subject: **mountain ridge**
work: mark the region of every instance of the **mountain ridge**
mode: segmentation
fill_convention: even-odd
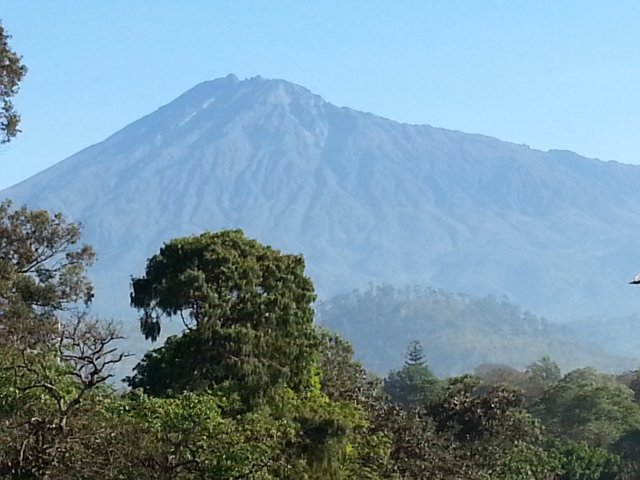
[[[303,87],[281,80],[227,77],[198,84],[168,104],[130,124],[99,143],[0,193],[18,202],[62,212],[86,225],[86,241],[95,245],[101,259],[95,269],[98,297],[116,294],[125,312],[129,276],[140,274],[145,260],[170,238],[224,228],[241,228],[258,240],[307,257],[309,271],[323,296],[378,282],[427,285],[479,295],[507,295],[522,307],[559,321],[583,314],[614,313],[619,306],[626,314],[640,305],[625,283],[640,258],[634,251],[633,234],[640,226],[640,195],[634,189],[640,179],[640,167],[585,158],[569,151],[543,151],[481,135],[423,125],[403,124],[369,113],[333,105]],[[114,280],[123,284],[114,289]]]

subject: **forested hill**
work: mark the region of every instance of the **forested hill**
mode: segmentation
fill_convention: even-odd
[[[96,308],[109,315],[128,313],[129,276],[139,274],[146,259],[170,238],[227,228],[242,228],[248,236],[288,252],[304,253],[312,279],[322,297],[377,283],[430,285],[476,295],[506,295],[517,304],[557,321],[581,315],[640,311],[640,293],[625,283],[640,266],[636,237],[640,227],[640,167],[588,159],[566,151],[543,152],[491,138],[425,126],[409,125],[333,105],[300,86],[285,81],[254,78],[242,81],[231,76],[198,85],[167,105],[129,125],[102,142],[88,148],[0,194],[18,203],[62,213],[85,226],[84,239],[95,247],[100,259],[91,274],[96,284]]]
[[[471,372],[481,364],[505,364],[522,368],[544,355],[551,356],[565,371],[587,365],[610,371],[620,371],[636,368],[638,360],[610,355],[593,345],[579,340],[577,335],[569,327],[553,324],[528,312],[524,312],[504,299],[474,297],[427,288],[411,287],[396,289],[390,286],[371,286],[368,290],[335,296],[318,304],[316,309],[319,322],[331,329],[339,331],[355,348],[356,355],[366,367],[380,374],[399,368],[404,362],[404,348],[415,339],[423,345],[426,359],[435,372],[442,376]]]

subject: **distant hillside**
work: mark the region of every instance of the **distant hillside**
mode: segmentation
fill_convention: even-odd
[[[636,313],[619,317],[606,317],[601,316],[593,317],[587,317],[571,324],[572,329],[577,334],[580,339],[591,341],[606,351],[616,352],[618,355],[640,357],[640,311]],[[637,369],[640,365],[640,361],[633,367]]]
[[[0,194],[17,202],[62,212],[85,225],[85,240],[94,245],[100,258],[92,273],[97,285],[97,310],[131,320],[136,316],[128,307],[129,276],[141,274],[146,259],[168,239],[209,230],[240,227],[250,236],[282,250],[306,255],[308,270],[322,298],[373,283],[429,285],[476,295],[507,295],[514,303],[558,321],[584,315],[640,312],[640,291],[625,284],[640,269],[640,256],[636,236],[640,229],[640,167],[588,159],[566,151],[543,152],[488,137],[424,126],[408,125],[330,104],[304,88],[281,80],[257,78],[241,81],[232,76],[198,85],[170,103],[103,140]]]
[[[317,319],[322,325],[338,331],[354,345],[357,356],[365,366],[381,375],[402,366],[407,345],[414,340],[419,340],[424,348],[426,358],[433,370],[443,377],[473,371],[478,365],[488,363],[507,364],[522,369],[544,355],[548,355],[566,371],[585,366],[593,366],[606,371],[621,371],[637,367],[637,360],[608,354],[603,350],[579,338],[569,327],[553,324],[528,312],[524,312],[505,299],[499,300],[491,297],[479,298],[427,288],[411,287],[396,289],[390,286],[371,286],[366,290],[335,296],[317,305]]]

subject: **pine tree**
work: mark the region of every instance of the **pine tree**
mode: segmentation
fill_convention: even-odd
[[[417,341],[412,341],[407,348],[405,364],[399,371],[391,371],[384,383],[384,390],[391,398],[396,403],[406,408],[412,408],[422,406],[431,403],[441,395],[442,391],[442,383],[428,366],[424,354],[421,344]]]
[[[409,345],[407,348],[405,365],[419,365],[423,366],[426,364],[423,347],[419,341],[415,340],[409,343]]]

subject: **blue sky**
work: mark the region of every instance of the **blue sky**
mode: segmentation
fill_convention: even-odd
[[[127,124],[165,104],[199,82],[235,73],[241,78],[257,75],[288,80],[302,85],[330,101],[405,122],[420,123],[488,135],[542,149],[571,149],[585,156],[640,164],[640,1],[451,0],[337,1],[149,0],[126,1],[0,0],[0,19],[13,38],[11,42],[30,69],[15,103],[23,117],[23,133],[9,145],[0,147],[0,189],[12,185],[104,138]]]

